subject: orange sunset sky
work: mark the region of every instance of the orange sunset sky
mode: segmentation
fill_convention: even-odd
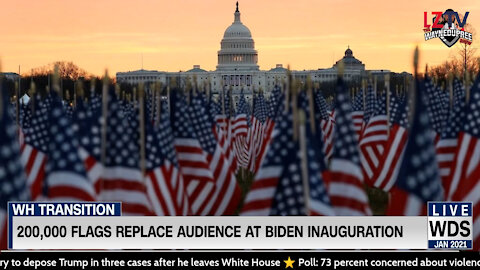
[[[200,64],[203,69],[214,70],[217,63],[217,54],[224,31],[233,21],[236,0],[84,0],[80,1],[66,0],[16,0],[12,1],[2,0],[0,22],[2,26],[0,37],[0,55],[4,70],[17,72],[20,64],[22,73],[57,60],[72,61],[89,72],[100,75],[106,67],[110,73],[140,69],[142,64],[145,69],[168,71],[188,70],[195,64]],[[446,47],[439,39],[423,41],[423,11],[444,11],[449,7],[459,12],[471,11],[467,21],[480,33],[480,0],[453,1],[449,0],[358,1],[338,0],[240,0],[239,5],[243,23],[251,30],[259,56],[260,69],[269,69],[280,63],[285,65],[290,64],[293,69],[313,69],[329,67],[342,56],[348,44],[353,51],[355,56],[366,64],[366,69],[390,69],[397,72],[406,71],[411,72],[412,52],[417,43],[421,49],[421,64],[435,65],[445,61],[456,49]],[[479,44],[474,35],[473,46],[478,48]]]

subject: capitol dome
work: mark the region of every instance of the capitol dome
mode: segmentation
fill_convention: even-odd
[[[233,38],[243,37],[246,38],[252,38],[250,30],[239,20],[238,22],[231,23],[233,24],[227,28],[225,32],[223,37],[224,39]]]
[[[365,65],[359,60],[354,57],[353,52],[348,45],[348,47],[343,58],[336,62],[333,67],[336,68],[337,68],[339,63],[342,62],[344,66],[345,69],[352,69],[361,70],[365,70]]]
[[[250,30],[241,22],[239,9],[237,1],[234,17],[234,22],[225,30],[221,44],[221,48],[218,52],[218,61],[217,70],[258,70],[258,52],[255,50],[254,43]]]

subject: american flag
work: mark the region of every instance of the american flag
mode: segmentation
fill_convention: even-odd
[[[268,102],[269,111],[268,118],[273,121],[275,121],[277,116],[279,113],[283,108],[283,94],[281,89],[279,85],[275,85],[271,92],[269,101]]]
[[[424,83],[417,80],[416,85],[416,94],[413,120],[408,140],[396,183],[394,187],[391,191],[391,195],[387,214],[394,215],[417,216],[426,214],[426,205],[428,201],[440,201],[444,199],[444,195],[439,173],[435,150],[434,139],[427,109],[427,95]]]
[[[45,185],[47,197],[52,200],[75,201],[75,200],[84,201],[94,201],[96,196],[93,184],[87,177],[85,168],[83,163],[79,156],[78,151],[79,144],[77,134],[75,134],[70,121],[63,108],[59,97],[54,94],[51,110],[48,115],[49,120],[48,125],[49,135],[47,155],[47,161],[45,169],[46,175]]]
[[[271,93],[270,98],[268,103],[267,101],[268,110],[268,114],[267,119],[264,126],[264,136],[262,144],[259,150],[259,153],[255,161],[255,172],[258,172],[265,156],[268,146],[271,142],[275,125],[276,118],[282,111],[284,107],[283,101],[284,99],[284,95],[281,90],[279,86],[275,85]]]
[[[393,127],[395,120],[398,116],[397,115],[402,112],[400,108],[403,105],[394,93],[391,93],[390,95],[389,108],[389,127]]]
[[[325,151],[327,159],[331,157],[333,149],[333,145],[335,125],[335,120],[334,111],[328,111],[328,106],[320,90],[317,90],[314,98],[315,100],[315,110],[318,115],[318,121],[320,121],[320,127],[322,131],[324,144],[323,145]]]
[[[103,166],[101,163],[101,135],[102,115],[101,108],[96,103],[100,101],[91,100],[90,106],[87,108],[82,98],[77,98],[76,106],[73,117],[73,127],[79,138],[79,147],[78,149],[79,155],[83,162],[87,172],[87,176],[94,185],[97,194],[100,190],[99,181],[103,170]]]
[[[301,165],[301,153],[297,142],[293,140],[293,121],[291,112],[283,112],[277,121],[271,145],[269,145],[266,156],[247,196],[242,211],[242,215],[252,215],[256,216],[267,215],[331,215],[335,212],[332,211],[326,189],[321,178],[320,166],[316,154],[319,154],[314,149],[309,146],[316,140],[307,140],[307,147],[311,151],[307,151],[308,183],[309,187],[308,210],[304,191],[305,187],[302,180]]]
[[[73,115],[73,107],[69,102],[65,101],[64,100],[63,105],[65,111],[65,115],[70,119],[72,119]]]
[[[333,153],[330,165],[330,180],[327,182],[328,190],[333,207],[337,215],[370,215],[371,211],[369,205],[368,198],[364,189],[364,184],[359,154],[358,143],[355,137],[355,132],[353,122],[351,117],[352,111],[347,90],[342,79],[340,77],[337,82],[336,89],[335,110],[336,114],[335,137]]]
[[[222,108],[221,101],[217,101],[217,102],[213,100],[212,96],[210,96],[208,102],[209,100],[209,111],[211,115],[211,119],[212,121],[215,125],[217,124],[216,121],[218,115],[222,114]]]
[[[231,106],[231,98],[228,90],[223,89],[222,94],[218,103],[218,107],[219,114],[216,115],[215,120],[217,124],[213,129],[214,133],[222,148],[229,162],[231,169],[236,173],[238,169],[238,163],[234,147],[234,135],[230,118],[234,109]]]
[[[32,100],[35,104],[35,110],[31,118],[31,123],[24,131],[24,144],[21,145],[21,161],[27,176],[27,185],[29,189],[31,199],[36,200],[41,198],[43,194],[43,188],[45,177],[46,154],[48,150],[49,133],[48,126],[48,116],[50,108],[49,102],[50,98],[48,97],[41,101],[37,100]]]
[[[147,170],[145,178],[146,182],[147,192],[151,202],[154,213],[159,216],[167,216],[188,215],[191,213],[190,206],[183,177],[180,171],[179,166],[174,147],[173,136],[172,130],[170,124],[170,117],[167,111],[163,105],[158,128],[150,125],[146,125],[146,166]]]
[[[456,195],[457,189],[464,190],[463,186],[469,186],[468,181],[472,180],[472,176],[480,166],[480,135],[479,120],[480,108],[477,106],[480,99],[480,77],[479,75],[470,90],[470,99],[469,103],[466,107],[466,112],[458,138],[458,145],[456,151],[455,156],[450,175],[445,183],[449,187],[446,198],[450,200]]]
[[[139,148],[139,141],[133,138],[139,138],[134,134],[139,130],[134,130],[125,117],[115,94],[111,88],[108,95],[108,101],[106,149],[106,155],[104,167],[102,171],[101,179],[96,183],[99,191],[98,198],[102,201],[118,201],[122,202],[122,213],[126,215],[152,215],[151,205],[147,195],[144,179],[139,164],[140,159]]]
[[[207,153],[203,149],[193,127],[192,121],[195,120],[187,109],[187,105],[184,99],[176,89],[170,93],[171,115],[171,121],[174,137],[174,143],[181,172],[185,181],[186,185],[192,212],[195,215],[200,215],[209,202],[211,197],[215,191],[215,182],[214,177],[207,160]]]
[[[450,114],[449,120],[446,125],[436,146],[437,157],[439,164],[440,174],[447,199],[451,197],[451,192],[456,191],[451,189],[451,179],[450,174],[455,163],[455,156],[459,140],[458,140],[460,132],[466,120],[466,105],[465,98],[463,95],[463,99],[456,100]],[[454,96],[461,96],[460,92],[461,90],[461,82],[455,79],[454,86],[454,93],[458,93]]]
[[[262,148],[264,143],[266,143],[265,138],[265,125],[267,120],[268,110],[267,104],[264,97],[263,93],[260,93],[254,97],[253,104],[253,113],[251,119],[252,125],[249,131],[249,142],[251,154],[249,161],[249,170],[252,172],[256,172],[257,168],[255,167],[256,161],[259,157]]]
[[[17,129],[8,112],[9,106],[7,91],[2,91],[0,86],[0,95],[2,95],[0,103],[0,126],[3,128],[0,128],[0,249],[2,250],[7,249],[7,206],[9,201],[25,201],[30,199],[29,192],[27,187],[26,178],[20,158],[20,147],[18,143]]]
[[[250,157],[250,147],[249,142],[247,137],[249,130],[248,117],[249,119],[249,108],[242,90],[236,111],[235,117],[232,122],[232,128],[234,136],[234,147],[237,160],[239,166],[244,168],[248,168],[249,161]]]
[[[368,123],[370,119],[373,115],[375,113],[377,100],[375,96],[375,93],[372,85],[370,83],[367,88],[366,100],[364,116],[363,121],[364,119],[364,126]]]
[[[465,103],[465,96],[466,96],[465,92],[465,88],[463,84],[459,79],[455,78],[454,80],[453,97],[453,105],[456,106],[461,105]]]
[[[318,89],[315,93],[314,100],[315,98],[315,104],[320,118],[326,120],[329,118],[328,107],[328,106],[324,97],[323,96],[322,92],[319,90]]]
[[[330,159],[333,153],[334,144],[336,128],[335,127],[336,121],[335,110],[333,110],[329,112],[328,119],[324,120],[326,119],[321,120],[321,126],[322,132],[324,139],[323,139],[325,143],[324,146],[324,151],[327,158],[328,159]]]
[[[404,105],[399,103],[395,97],[391,94],[390,99],[390,121],[392,126],[390,130],[383,154],[379,159],[380,163],[372,179],[371,184],[376,187],[382,189],[387,192],[393,187],[397,178],[406,144],[408,137],[408,120],[407,109]]]
[[[307,147],[308,151],[314,151],[309,153],[310,156],[314,155],[315,165],[318,165],[321,174],[322,182],[326,183],[329,179],[330,175],[328,171],[328,160],[325,154],[324,140],[322,139],[324,138],[321,127],[320,115],[316,109],[317,104],[313,102],[314,108],[314,116],[315,133],[310,127],[311,123],[310,120],[311,114],[310,116],[308,97],[307,93],[303,92],[299,96],[299,102],[306,115],[306,123],[307,143]],[[332,210],[332,215],[334,214]]]
[[[232,105],[231,96],[231,90],[223,89],[221,93],[220,98],[219,104],[221,109],[221,114],[217,115],[216,119],[217,125],[225,131],[229,128],[228,127],[231,123],[231,119],[229,119],[233,116],[234,112],[234,109]]]
[[[215,184],[213,192],[203,206],[199,210],[199,215],[232,215],[237,208],[240,198],[241,192],[235,177],[234,173],[231,169],[221,147],[216,140],[213,134],[204,101],[199,95],[192,99],[192,102],[188,108],[192,121],[192,125],[201,147],[205,153],[207,158],[206,160],[212,173]]]
[[[426,101],[428,113],[435,137],[435,142],[437,142],[440,137],[445,122],[444,120],[444,116],[446,112],[446,108],[444,108],[441,100],[439,92],[442,90],[436,89],[433,83],[430,78],[426,77],[424,81],[426,92],[426,96],[428,97]]]
[[[254,100],[254,111],[253,116],[257,119],[263,124],[266,122],[268,115],[268,107],[263,92],[261,92],[257,94],[255,99]]]
[[[371,116],[362,133],[359,144],[360,150],[360,157],[364,179],[367,184],[371,184],[371,182],[375,172],[380,164],[380,159],[383,154],[386,142],[388,137],[389,127],[386,110],[386,104],[385,99],[381,99],[373,104],[375,112]]]
[[[355,95],[352,108],[352,117],[353,119],[354,127],[356,134],[356,138],[359,142],[363,127],[364,104],[364,102],[363,91],[360,91]]]
[[[233,147],[233,134],[231,131],[231,125],[228,125],[228,127],[226,131],[216,125],[214,125],[212,129],[215,136],[219,144],[222,148],[225,155],[228,161],[228,163],[232,171],[236,173],[238,170],[238,166],[237,161]]]
[[[457,150],[454,167],[451,175],[452,179],[450,190],[451,197],[447,197],[447,199],[473,202],[473,228],[474,250],[480,250],[480,190],[480,168],[479,161],[480,133],[479,129],[480,125],[480,119],[478,116],[480,113],[480,77],[477,78],[470,91],[470,100],[467,109],[464,125],[460,133],[459,142],[459,146]]]

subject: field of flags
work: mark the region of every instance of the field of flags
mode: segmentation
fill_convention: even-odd
[[[115,88],[105,84],[101,94],[83,96],[80,91],[72,105],[63,101],[56,85],[44,95],[34,94],[27,104],[11,104],[7,89],[0,89],[0,218],[1,248],[6,248],[6,202],[27,200],[40,201],[121,201],[124,215],[330,215],[353,216],[372,215],[372,201],[367,191],[374,189],[389,196],[386,208],[385,215],[426,215],[426,201],[472,201],[474,206],[474,250],[480,249],[480,77],[470,85],[454,77],[452,86],[443,88],[427,76],[415,76],[414,87],[402,95],[393,91],[377,92],[371,82],[352,96],[340,75],[337,82],[333,102],[328,103],[320,90],[291,79],[270,89],[269,99],[261,92],[255,93],[251,105],[241,92],[237,107],[233,103],[231,90],[224,89],[215,100],[207,89],[192,87],[155,87],[146,91],[141,86],[135,99],[124,99]]]

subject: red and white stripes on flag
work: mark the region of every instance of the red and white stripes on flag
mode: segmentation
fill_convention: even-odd
[[[21,147],[21,162],[25,169],[27,177],[27,185],[30,191],[30,195],[32,200],[36,200],[40,198],[42,193],[42,189],[43,183],[45,179],[45,175],[46,155],[32,146],[28,144],[22,144]]]
[[[56,172],[50,172],[46,179],[48,183],[48,198],[52,200],[65,201],[74,201],[78,200],[85,201],[95,201],[96,193],[93,186],[91,182],[83,176],[78,175],[67,171],[65,172],[60,171]]]
[[[183,178],[179,170],[166,159],[163,166],[147,172],[145,177],[147,192],[151,202],[153,212],[158,216],[184,216],[190,214],[190,207],[188,197],[185,191],[185,186]]]
[[[237,158],[238,165],[243,168],[248,168],[250,156],[249,142],[248,139],[249,130],[247,122],[247,114],[238,114],[232,121],[232,129],[234,138],[233,140],[235,152],[235,155]]]
[[[135,169],[119,167],[106,168],[92,156],[81,146],[79,149],[79,157],[83,160],[86,170],[88,179],[91,181],[95,188],[98,199],[104,201],[112,200],[117,201],[122,201],[122,205],[123,213],[127,215],[152,215],[151,203],[147,196],[147,189],[146,187],[140,171]]]
[[[447,182],[449,177],[452,170],[452,166],[454,165],[455,161],[455,153],[457,148],[458,142],[458,138],[442,138],[437,142],[436,146],[437,158],[439,166],[439,173],[442,179],[442,182],[445,183]],[[444,188],[446,188],[445,192],[448,193],[448,188],[444,184]]]
[[[359,141],[361,136],[364,125],[363,116],[364,112],[362,111],[353,111],[352,114],[353,123],[357,141]]]
[[[363,175],[360,167],[348,160],[334,158],[331,160],[328,185],[328,191],[331,203],[336,215],[354,216],[367,215],[372,215],[369,205],[368,198],[365,192],[362,180]]]
[[[249,160],[249,164],[248,168],[250,172],[255,172],[255,163],[256,159],[258,159],[260,154],[262,145],[265,138],[265,128],[261,121],[256,118],[256,117],[252,115],[251,120],[252,118],[252,126],[249,130],[249,136],[248,134],[249,142],[250,156]]]
[[[220,128],[213,127],[213,131],[216,139],[221,147],[231,169],[234,173],[236,173],[238,169],[238,167],[234,149],[233,150],[232,137],[232,132],[231,134],[230,126],[228,126],[226,132],[224,129]]]
[[[80,146],[78,151],[80,159],[83,161],[86,170],[87,176],[91,183],[95,186],[97,182],[98,182],[102,175],[103,167],[101,163],[96,160],[93,156],[89,154],[87,150]]]
[[[387,192],[393,187],[397,178],[398,174],[400,168],[404,153],[406,144],[408,139],[408,132],[406,128],[399,125],[395,124],[391,130],[387,141],[385,150],[383,154],[380,158],[380,164],[376,170],[374,175],[370,184]]]
[[[187,192],[191,206],[191,209],[194,215],[199,215],[206,206],[210,197],[213,193],[215,188],[215,183],[214,178],[207,160],[207,153],[202,149],[200,144],[197,139],[185,138],[175,138],[174,142],[180,169],[187,187]]]
[[[427,213],[426,203],[419,197],[413,195],[397,187],[393,187],[390,192],[390,201],[389,206],[387,210],[387,214],[391,216],[425,216]]]
[[[335,112],[333,111],[329,113],[329,117],[327,120],[323,119],[321,123],[322,133],[324,137],[324,147],[325,155],[327,159],[331,159],[330,158],[333,152],[334,137],[335,129]]]
[[[215,187],[208,200],[199,210],[199,215],[213,215],[217,216],[222,215],[233,215],[237,207],[240,200],[241,192],[236,180],[234,173],[231,169],[223,152],[221,147],[217,144],[213,155],[207,154],[207,161],[212,172],[215,182]]]
[[[478,167],[470,174],[471,175],[460,184],[462,184],[455,192],[452,196],[451,200],[456,201],[472,202],[473,208],[473,240],[474,245],[473,249],[476,251],[480,251],[480,167]]]
[[[226,130],[227,128],[228,122],[229,124],[229,118],[228,120],[227,116],[218,114],[215,118],[216,125],[223,130]]]
[[[235,137],[240,136],[247,136],[248,131],[247,116],[246,114],[240,114],[236,116],[235,117],[232,121],[232,129]]]
[[[264,158],[267,151],[268,145],[270,144],[273,137],[274,127],[275,127],[275,123],[272,119],[268,118],[267,119],[264,126],[264,137],[261,142],[259,149],[258,154],[256,158],[253,162],[255,162],[254,169],[253,173],[257,173],[257,172],[260,168],[262,162]]]
[[[122,214],[127,215],[152,215],[151,205],[147,195],[146,187],[144,181],[141,171],[138,169],[123,167],[117,166],[119,167],[104,167],[102,171],[102,176],[95,184],[95,188],[97,192],[98,196],[97,196],[100,201],[122,201]]]
[[[260,168],[260,169],[255,177],[255,180],[252,184],[250,191],[247,196],[245,200],[244,205],[242,209],[242,215],[255,216],[267,216],[270,214],[272,199],[274,196],[280,175],[282,172],[281,166],[272,166],[268,167]]]
[[[237,158],[238,165],[243,168],[249,168],[250,152],[249,141],[247,137],[245,136],[235,136],[233,142],[235,153],[235,155]]]
[[[459,136],[459,144],[456,151],[454,164],[453,164],[451,173],[447,181],[444,185],[448,191],[446,194],[446,199],[451,200],[454,194],[458,188],[462,185],[464,185],[463,181],[469,178],[472,174],[480,165],[480,140],[477,138],[465,132],[461,132]]]
[[[388,119],[386,115],[381,114],[371,117],[368,123],[363,131],[359,144],[360,150],[360,158],[362,167],[362,171],[364,175],[365,182],[369,183],[373,177],[376,170],[380,164],[380,159],[384,151],[385,146],[388,136]]]

